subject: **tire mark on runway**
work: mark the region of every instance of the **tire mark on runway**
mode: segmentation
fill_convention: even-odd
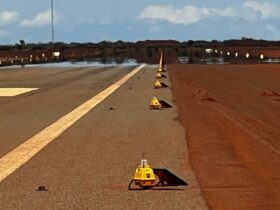
[[[145,63],[133,70],[118,81],[90,99],[75,109],[44,129],[40,132],[26,141],[22,144],[10,152],[0,159],[0,183],[11,174],[23,165],[28,161],[41,150],[59,136],[71,126],[85,115],[120,87],[143,68],[145,67]]]

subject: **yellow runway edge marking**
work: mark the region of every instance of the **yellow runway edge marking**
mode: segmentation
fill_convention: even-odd
[[[41,131],[37,134],[29,139],[13,150],[0,159],[0,182],[1,182],[16,170],[23,165],[41,150],[47,145],[60,135],[67,129],[71,126],[86,114],[110,95],[144,67],[145,67],[145,63],[133,70],[118,81],[90,99],[78,107],[55,122]]]
[[[37,88],[0,88],[0,97],[11,97],[23,94],[29,92],[39,89]]]

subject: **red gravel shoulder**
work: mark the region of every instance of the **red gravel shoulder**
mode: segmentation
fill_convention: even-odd
[[[271,210],[280,209],[280,106],[280,71],[279,65],[185,65],[175,64],[168,67],[173,89],[173,93],[179,112],[180,122],[185,127],[187,142],[189,146],[191,163],[209,206],[216,210],[247,210],[251,209],[258,210]]]

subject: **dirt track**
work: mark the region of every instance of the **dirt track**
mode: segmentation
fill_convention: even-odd
[[[180,121],[185,128],[190,154],[191,164],[195,172],[204,195],[210,208],[217,210],[229,209],[234,210],[273,210],[280,209],[280,89],[280,65],[181,65],[177,64],[168,66],[170,76],[173,87],[173,93],[179,112]]]
[[[179,123],[176,109],[157,111],[151,111],[148,106],[153,95],[172,103],[172,98],[170,89],[153,90],[152,86],[155,81],[156,68],[150,68],[141,71],[54,141],[48,145],[28,162],[0,183],[0,209],[116,209],[180,209],[201,210],[208,209],[188,162],[188,151],[185,139],[184,129]],[[2,86],[29,86],[42,88],[40,90],[13,98],[0,98],[0,111],[2,119],[0,125],[0,152],[2,156],[36,133],[66,114],[126,74],[131,69],[127,68],[94,69],[89,68],[85,69],[62,70],[54,69],[33,69],[0,71]],[[167,190],[130,191],[126,189],[144,152],[153,167],[166,167],[188,182],[190,186],[186,188],[172,188]],[[35,192],[39,185],[45,185],[49,192]],[[165,83],[169,84],[168,78]]]

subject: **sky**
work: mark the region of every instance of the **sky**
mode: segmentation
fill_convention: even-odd
[[[192,40],[215,40],[238,39],[243,37],[259,39],[276,40],[280,40],[280,0],[185,0],[104,0],[100,1],[94,0],[54,0],[55,41],[72,42],[86,42],[115,41],[119,40],[130,41],[134,41],[152,39],[172,39],[181,41]],[[0,44],[14,44],[23,39],[28,43],[47,42],[51,41],[51,0],[0,0]]]

